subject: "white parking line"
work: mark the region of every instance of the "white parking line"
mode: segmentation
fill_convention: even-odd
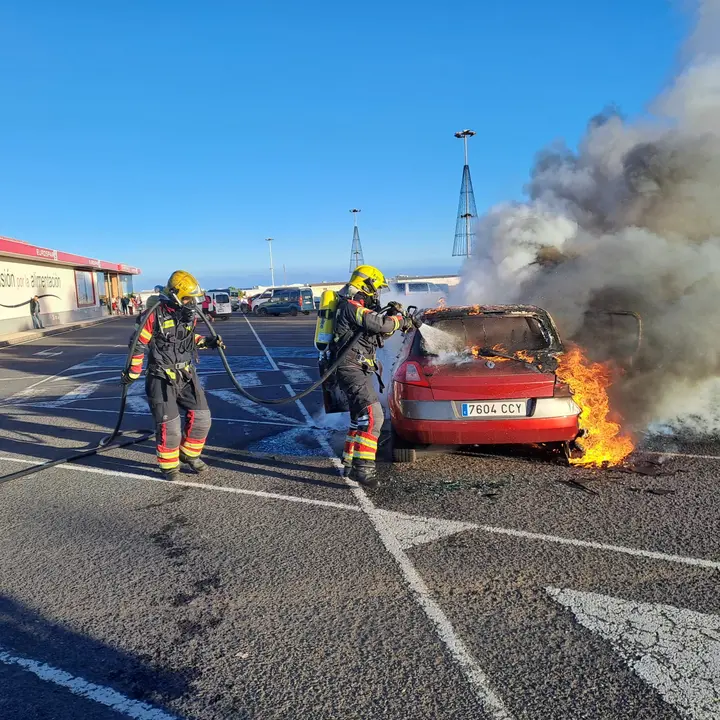
[[[16,665],[32,673],[41,679],[63,687],[78,696],[94,701],[128,717],[138,720],[177,720],[177,716],[172,715],[145,703],[133,700],[108,687],[92,683],[49,665],[25,657],[13,655],[0,649],[0,662],[6,665]]]
[[[439,637],[462,670],[469,681],[484,711],[494,720],[511,720],[512,716],[502,701],[492,688],[486,675],[455,630],[442,609],[433,599],[429,589],[402,548],[396,536],[388,526],[382,515],[356,482],[351,484],[352,492],[377,532],[383,545],[396,561],[414,598],[434,627]],[[340,471],[342,466],[324,435],[315,430],[316,439],[336,467]],[[246,321],[266,356],[275,369],[278,367],[247,317]],[[301,400],[297,400],[296,404],[306,418],[312,423],[311,417]],[[292,395],[294,390],[288,385],[288,392]]]
[[[674,606],[656,603],[644,603],[595,593],[549,587],[545,590],[556,601],[571,611],[579,623],[610,642],[632,670],[658,691],[665,701],[676,709],[681,716],[695,720],[718,720],[720,712],[720,617]]]
[[[662,457],[666,456],[669,457],[680,457],[693,459],[697,459],[720,460],[720,455],[712,455],[696,454],[672,452],[646,451],[641,451],[642,454],[650,455],[654,455]]]
[[[490,534],[508,536],[522,539],[596,550],[639,557],[648,559],[716,570],[720,570],[720,560],[692,557],[599,542],[494,526],[479,525],[471,522],[457,521],[465,525],[466,530],[474,530]],[[159,476],[155,476],[90,467],[73,463],[56,465],[56,468],[86,473],[145,480],[162,483],[167,486],[180,485],[197,488],[204,490],[255,496],[270,499],[304,503],[355,511],[359,509],[356,505],[317,500],[276,493],[270,493],[180,480],[169,483]],[[397,515],[431,524],[444,519],[425,516],[411,516],[375,508],[374,512],[387,524],[392,524],[392,516]],[[6,457],[0,457],[0,461],[32,465],[41,464],[45,461],[37,458],[31,460]],[[330,455],[332,451],[324,436],[318,433],[317,437],[322,439],[321,445]],[[336,458],[330,457],[331,462],[339,467],[340,461]],[[252,463],[252,459],[248,457],[247,462]]]
[[[492,534],[511,536],[531,540],[536,540],[553,543],[613,552],[656,560],[714,569],[720,569],[720,561],[711,560],[670,554],[659,552],[577,539],[567,538],[552,535],[499,527],[477,525],[475,529]]]
[[[258,420],[217,417],[213,416],[213,421],[220,422],[243,424],[271,425],[285,427],[306,427],[290,417],[287,422],[283,422],[268,420]],[[118,409],[101,409],[81,407],[63,407],[59,409],[72,412],[91,413],[109,413],[117,416]],[[10,406],[10,407],[19,409],[36,408],[46,408],[47,406],[41,403],[23,403]],[[125,410],[125,416],[141,416],[146,417],[151,415],[149,410],[143,412],[131,411]],[[9,415],[14,413],[6,412]]]
[[[233,487],[214,485],[190,481],[178,480],[170,482],[158,475],[154,476],[78,465],[77,464],[63,463],[54,467],[58,469],[71,470],[84,473],[143,480],[161,483],[169,488],[176,486],[191,487],[207,491],[211,491],[241,495],[253,496],[261,498],[325,507],[356,512],[361,509],[356,505],[276,493]],[[44,461],[0,457],[0,461],[13,462],[21,464],[34,465],[41,465]],[[247,474],[254,474],[250,470]]]

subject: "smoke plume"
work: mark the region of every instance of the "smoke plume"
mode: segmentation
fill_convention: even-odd
[[[591,119],[577,151],[555,144],[537,155],[527,190],[528,202],[496,206],[477,222],[475,256],[466,263],[455,301],[474,303],[524,302],[542,306],[553,315],[564,338],[580,341],[596,359],[626,359],[633,353],[634,318],[614,315],[612,328],[606,315],[588,314],[612,310],[636,311],[642,317],[643,343],[631,369],[613,388],[613,401],[628,424],[637,428],[654,420],[701,419],[698,428],[718,429],[714,398],[720,385],[720,155],[720,0],[706,0],[697,6],[697,26],[687,45],[683,67],[670,86],[651,106],[652,117],[631,124],[612,108]]]

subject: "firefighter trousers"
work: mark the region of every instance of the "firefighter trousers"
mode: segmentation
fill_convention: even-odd
[[[348,363],[339,367],[337,371],[338,383],[348,399],[350,414],[350,423],[343,451],[343,464],[347,467],[354,465],[358,466],[375,462],[379,437],[384,419],[382,407],[373,384],[373,373],[356,363]]]
[[[186,376],[185,371],[177,373],[177,380],[172,381],[164,377],[149,373],[146,380],[146,391],[156,428],[156,448],[158,464],[163,471],[179,467],[180,453],[189,458],[198,458],[203,449],[211,424],[211,416],[205,395],[198,378],[195,369],[191,367]],[[185,412],[185,422],[181,425],[180,408]]]

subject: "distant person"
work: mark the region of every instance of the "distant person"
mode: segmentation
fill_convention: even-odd
[[[125,315],[129,314],[128,313],[128,299],[126,296],[122,296],[121,301],[122,313]]]
[[[36,295],[31,298],[30,304],[30,310],[34,329],[41,329],[44,327],[39,315],[40,315],[40,306],[39,297]]]

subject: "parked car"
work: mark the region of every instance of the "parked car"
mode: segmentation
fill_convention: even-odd
[[[256,293],[256,294],[249,296],[248,295],[247,302],[248,311],[249,313],[253,312],[253,310],[255,303],[257,299],[260,295],[260,293]]]
[[[268,288],[263,292],[254,296],[252,303],[252,311],[254,314],[258,314],[259,307],[266,302],[271,299],[275,290],[279,290],[281,288]]]
[[[258,307],[258,314],[263,315],[271,315],[276,316],[287,314],[294,316],[301,312],[307,316],[314,308],[313,291],[309,288],[290,288],[274,292],[272,297]]]
[[[253,303],[252,310],[254,314],[260,314],[261,307],[280,297],[285,297],[290,292],[294,292],[300,290],[309,293],[312,299],[312,290],[308,287],[277,287],[266,289],[263,293],[258,296]],[[303,307],[301,312],[312,310],[314,306],[309,308]]]
[[[414,330],[407,334],[392,378],[389,402],[392,425],[392,453],[394,462],[414,462],[418,448],[434,445],[455,446],[493,444],[548,444],[569,457],[579,433],[580,408],[573,399],[570,388],[556,378],[557,356],[564,351],[554,323],[547,312],[536,306],[500,306],[450,307],[425,311],[422,317],[431,330]],[[444,332],[438,350],[437,330]]]
[[[232,315],[232,308],[229,294],[225,291],[209,290],[205,295],[210,298],[209,313],[214,318],[220,318],[226,321]]]

